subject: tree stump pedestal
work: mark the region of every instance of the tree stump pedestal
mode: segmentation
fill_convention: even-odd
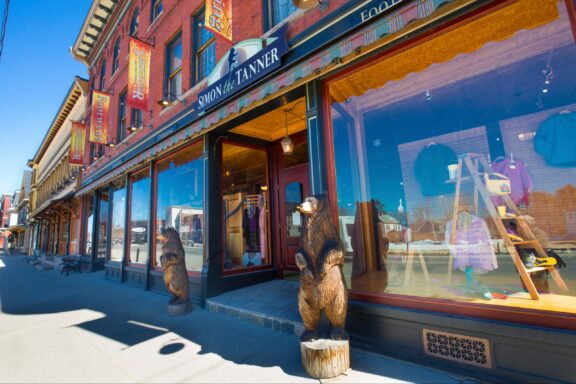
[[[317,379],[329,379],[346,373],[350,366],[349,340],[342,340],[320,339],[317,340],[300,343],[301,355],[303,367],[310,376]]]
[[[192,304],[189,300],[183,303],[178,303],[168,304],[167,307],[168,313],[170,317],[182,316],[192,311]]]

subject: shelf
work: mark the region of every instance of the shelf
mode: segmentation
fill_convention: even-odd
[[[528,273],[531,273],[541,271],[547,270],[551,267],[554,267],[552,266],[547,266],[543,267],[535,267],[530,269],[526,269],[527,274]]]
[[[524,241],[512,241],[512,244],[515,245],[533,244],[539,242],[536,240],[526,240]]]

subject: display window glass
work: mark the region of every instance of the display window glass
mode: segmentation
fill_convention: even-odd
[[[131,175],[130,180],[131,191],[130,212],[129,243],[129,264],[139,264],[143,265],[147,263],[149,252],[149,224],[150,202],[150,171],[147,169],[138,173]]]
[[[344,273],[349,289],[375,297],[394,294],[488,305],[576,313],[576,66],[576,46],[565,2],[547,2],[529,6],[520,1],[399,52],[382,58],[328,81],[330,126],[328,133],[334,155],[332,200],[337,211],[339,229],[346,253]]]
[[[112,185],[112,219],[111,228],[110,261],[121,262],[124,256],[125,242],[126,202],[127,190],[126,185],[126,181],[123,180]]]
[[[85,227],[84,250],[84,255],[91,255],[92,251],[93,243],[92,244],[93,236],[93,223],[94,217],[93,196],[93,192],[85,197],[84,202],[86,204],[85,209]]]
[[[99,190],[98,193],[98,239],[97,258],[106,258],[107,256],[108,245],[109,209],[109,192],[107,187]]]
[[[200,143],[157,163],[156,219],[155,226],[157,236],[168,228],[174,228],[178,232],[184,249],[186,266],[188,270],[200,271],[203,263],[204,239],[203,233],[204,225],[203,169],[202,144]],[[157,240],[155,250],[155,266],[161,268],[160,258],[162,254],[162,244]]]
[[[223,210],[223,240],[224,244],[223,261],[223,267],[225,271],[230,271],[271,265],[272,260],[269,248],[269,208],[268,185],[268,155],[266,149],[249,147],[229,142],[225,142],[222,146],[222,188]]]

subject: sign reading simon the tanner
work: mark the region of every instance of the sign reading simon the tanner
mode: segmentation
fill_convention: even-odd
[[[202,112],[218,104],[250,84],[260,79],[281,65],[281,58],[288,50],[286,38],[286,27],[285,25],[267,39],[254,39],[246,40],[235,45],[218,63],[208,78],[209,86],[198,94],[198,98],[195,104],[196,111]]]

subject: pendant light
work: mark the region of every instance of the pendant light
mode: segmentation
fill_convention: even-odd
[[[287,123],[288,109],[284,110],[285,116],[285,128],[286,136],[280,141],[284,155],[291,155],[293,151],[293,143],[288,134],[288,126],[287,128],[288,121]]]

